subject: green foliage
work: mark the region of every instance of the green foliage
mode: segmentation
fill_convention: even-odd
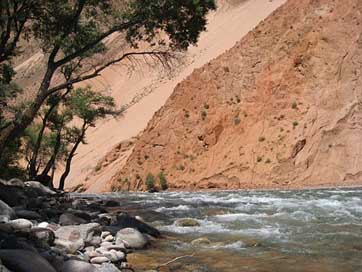
[[[167,190],[168,188],[167,180],[165,176],[164,172],[160,172],[158,176],[159,177],[160,185],[161,189],[163,190]]]
[[[152,191],[155,187],[155,177],[150,173],[149,173],[146,178],[146,182],[145,183],[148,191]]]

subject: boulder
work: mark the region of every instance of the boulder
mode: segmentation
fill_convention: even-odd
[[[177,226],[184,227],[196,227],[200,226],[200,224],[197,220],[190,218],[182,218],[184,219],[179,219],[175,221],[175,225]]]
[[[107,200],[109,201],[105,201],[104,206],[109,207],[118,207],[120,206],[120,202],[119,201],[111,200]]]
[[[59,224],[63,226],[76,225],[78,225],[87,223],[87,221],[86,220],[75,215],[71,213],[64,213],[60,216],[59,220]]]
[[[54,243],[56,247],[57,247],[66,251],[66,253],[71,254],[75,254],[76,252],[84,247],[84,240],[80,238],[77,238],[79,239],[69,240],[55,239]]]
[[[16,210],[15,212],[17,217],[19,218],[23,218],[31,220],[36,220],[41,218],[40,214],[34,211],[26,210],[22,210],[22,209],[20,210]]]
[[[30,230],[29,238],[37,242],[35,243],[40,247],[48,247],[53,245],[55,240],[55,235],[53,231],[51,230],[52,229],[35,227]]]
[[[16,215],[13,209],[4,202],[1,199],[0,201],[0,223],[4,223],[8,222],[12,219],[16,218]]]
[[[29,232],[33,225],[33,223],[27,219],[19,218],[20,219],[15,219],[8,222],[7,225],[9,225],[14,231],[25,232]]]
[[[130,228],[124,228],[117,232],[116,237],[116,244],[123,244],[125,240],[127,246],[130,248],[137,249],[141,249],[145,247],[148,243],[148,241],[146,237],[140,232],[136,229]]]
[[[132,217],[125,213],[122,213],[117,216],[117,221],[115,225],[121,228],[132,228],[136,229],[142,233],[145,233],[154,237],[160,237],[161,233],[155,228],[133,217]]]
[[[55,195],[56,193],[49,188],[45,186],[39,182],[35,181],[28,181],[24,183],[26,186],[31,188],[35,190],[39,195]]]
[[[76,260],[69,260],[65,262],[61,270],[61,272],[98,272],[97,268],[89,263],[87,262],[80,261]]]
[[[22,180],[15,178],[13,178],[7,181],[3,180],[0,180],[0,183],[7,186],[11,186],[24,187],[24,182]]]
[[[56,230],[55,233],[56,238],[64,240],[67,240],[74,239],[74,236],[79,236],[79,238],[83,239],[86,244],[92,241],[93,237],[96,236],[100,236],[101,234],[101,228],[99,224],[97,223],[89,223],[87,224],[75,225],[67,226],[63,226]]]
[[[25,250],[0,250],[0,258],[5,266],[12,271],[21,272],[56,272],[56,270],[50,265],[48,261],[38,254],[34,252]]]
[[[27,199],[26,192],[23,187],[13,186],[7,186],[1,183],[0,184],[0,199],[10,206],[14,206],[19,205],[26,203]]]

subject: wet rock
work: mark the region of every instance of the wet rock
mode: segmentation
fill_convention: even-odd
[[[8,186],[1,184],[0,185],[0,199],[10,206],[14,206],[23,204],[27,201],[28,197],[26,196],[26,192],[23,187],[13,186]]]
[[[116,244],[123,244],[125,240],[127,246],[130,248],[137,249],[141,249],[145,247],[148,243],[148,241],[144,235],[136,229],[130,228],[124,228],[119,231],[116,235]]]
[[[122,213],[117,216],[117,222],[115,225],[121,228],[132,228],[136,229],[142,233],[145,233],[150,235],[154,237],[160,237],[161,233],[155,228],[133,217],[132,217],[125,213]]]
[[[9,269],[13,271],[20,272],[56,272],[56,270],[50,265],[48,261],[38,254],[31,251],[23,250],[0,250],[0,258],[5,266]]]
[[[16,215],[13,209],[7,204],[1,200],[0,201],[0,223],[4,223],[8,222],[12,219],[16,218]]]
[[[70,260],[65,262],[61,270],[61,272],[98,272],[97,268],[87,262],[75,260]]]
[[[100,257],[96,257],[92,258],[90,262],[93,264],[100,264],[105,263],[110,261],[107,257],[101,256]]]
[[[7,181],[5,180],[0,180],[0,183],[4,185],[9,186],[24,187],[24,182],[22,180],[15,178],[13,178]]]
[[[112,234],[108,231],[103,231],[101,234],[101,238],[103,239],[108,236]]]
[[[115,238],[111,235],[107,235],[109,236],[106,236],[103,240],[107,242],[112,242],[114,239]]]
[[[9,225],[14,231],[25,232],[29,232],[33,225],[34,224],[30,221],[26,219],[21,218],[19,219],[15,219],[8,222],[7,225]]]
[[[86,220],[75,215],[71,213],[65,213],[61,215],[59,219],[59,224],[63,226],[76,225],[84,224],[88,222]]]
[[[57,193],[53,191],[39,182],[35,181],[28,181],[24,183],[26,186],[31,188],[35,190],[39,195],[54,195]]]
[[[26,210],[16,210],[15,212],[17,217],[22,218],[28,219],[31,220],[36,220],[41,218],[40,214],[34,211]]]
[[[184,227],[196,227],[200,226],[200,224],[197,220],[190,218],[182,218],[184,219],[179,219],[175,221],[175,225],[177,226]]]
[[[120,202],[113,200],[109,200],[105,202],[104,205],[106,207],[116,207],[120,206]]]
[[[197,239],[196,239],[192,241],[191,242],[192,245],[195,246],[209,245],[212,242],[206,237],[202,237]]]

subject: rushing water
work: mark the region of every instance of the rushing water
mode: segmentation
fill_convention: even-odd
[[[151,194],[110,194],[98,196],[104,198],[116,198],[122,200],[122,207],[141,215],[146,221],[159,228],[169,238],[157,243],[155,247],[143,252],[144,256],[159,263],[164,263],[178,256],[193,255],[170,264],[167,271],[279,271],[316,271],[321,272],[330,271],[353,272],[362,271],[362,189],[325,189],[321,190],[283,191],[206,192],[175,192]],[[199,221],[200,227],[179,227],[174,224],[175,219],[190,217]],[[212,243],[192,246],[191,240],[206,236]]]

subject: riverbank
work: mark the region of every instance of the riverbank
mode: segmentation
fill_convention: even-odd
[[[78,198],[73,198],[67,193],[52,190],[35,181],[26,182],[16,179],[12,179],[8,181],[0,180],[0,271],[27,272],[79,272],[86,271],[103,272],[134,271],[132,267],[127,261],[128,254],[136,250],[147,248],[152,242],[161,236],[159,231],[146,223],[139,217],[131,216],[123,212],[122,204],[115,200],[106,200]]]

